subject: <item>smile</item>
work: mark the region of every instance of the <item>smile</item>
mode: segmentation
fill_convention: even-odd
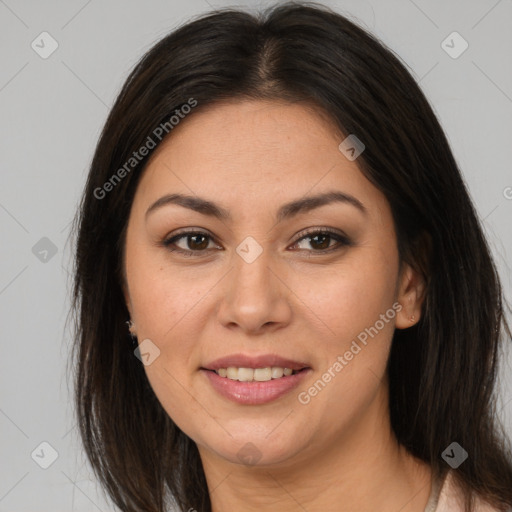
[[[280,367],[251,368],[241,367],[228,367],[215,370],[201,369],[201,373],[206,377],[209,384],[216,393],[224,398],[241,405],[260,405],[275,401],[287,395],[294,389],[312,372],[312,368],[305,368],[298,370]],[[221,376],[225,370],[226,376]],[[265,380],[256,380],[260,378]]]

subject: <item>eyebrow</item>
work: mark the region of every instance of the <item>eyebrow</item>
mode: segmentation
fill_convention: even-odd
[[[366,208],[358,199],[351,195],[340,191],[329,191],[326,192],[292,201],[281,206],[278,211],[276,216],[277,222],[281,222],[299,214],[308,212],[322,206],[334,203],[342,203],[351,205],[360,211],[362,214],[367,215],[368,212]],[[191,196],[177,193],[165,195],[154,202],[147,210],[145,215],[146,219],[151,213],[164,206],[171,204],[175,204],[194,211],[204,215],[213,217],[221,220],[232,221],[231,213],[226,209],[209,200],[195,196]]]

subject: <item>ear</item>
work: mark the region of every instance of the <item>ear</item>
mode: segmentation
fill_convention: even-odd
[[[395,327],[399,329],[405,329],[414,325],[419,321],[422,311],[422,305],[424,300],[426,285],[423,275],[408,264],[404,263],[399,277],[397,301],[402,305],[402,309],[397,312]]]

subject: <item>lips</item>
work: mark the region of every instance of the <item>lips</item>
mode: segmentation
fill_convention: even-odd
[[[200,371],[215,391],[224,398],[241,405],[262,405],[276,400],[287,395],[301,383],[312,372],[312,368],[306,363],[272,354],[266,354],[255,356],[240,354],[233,354],[215,360],[206,364]],[[282,375],[268,380],[268,375],[263,379],[245,381],[245,373],[252,373],[251,369],[264,369],[268,373],[269,369]],[[243,371],[244,378],[240,380],[232,380],[228,375],[224,376],[218,375],[225,372],[229,373]],[[287,370],[283,376],[283,369]]]
[[[311,369],[304,369],[295,374],[279,378],[264,382],[242,382],[219,376],[215,371],[201,369],[200,371],[216,393],[223,398],[240,405],[263,405],[277,400],[288,395],[291,391],[299,386],[308,376],[311,372]]]
[[[236,367],[241,368],[253,368],[253,369],[269,367],[276,367],[289,368],[296,371],[311,367],[307,363],[287,358],[284,358],[274,354],[264,354],[256,356],[251,356],[243,354],[233,354],[215,360],[204,365],[202,369],[210,370],[214,371],[220,368]]]

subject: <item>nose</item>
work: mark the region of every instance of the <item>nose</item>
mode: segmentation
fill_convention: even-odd
[[[287,285],[285,272],[278,267],[273,259],[269,249],[264,249],[253,261],[236,253],[233,258],[233,267],[226,277],[226,283],[221,292],[222,296],[218,314],[219,321],[226,327],[232,329],[237,328],[248,334],[259,334],[280,329],[289,323],[292,315],[290,300],[291,292]]]

